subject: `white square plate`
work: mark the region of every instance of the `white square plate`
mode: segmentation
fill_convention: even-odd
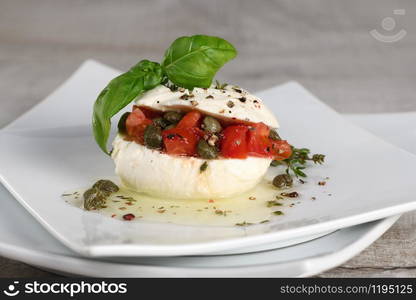
[[[235,227],[209,227],[137,222],[124,222],[81,210],[65,203],[60,197],[63,191],[82,187],[96,179],[113,176],[113,162],[100,152],[92,137],[90,126],[92,106],[96,96],[109,80],[117,75],[117,71],[89,60],[64,84],[41,103],[0,132],[0,180],[16,198],[43,226],[68,247],[84,255],[97,256],[165,256],[204,254],[290,240],[318,234],[404,212],[416,208],[415,194],[416,190],[414,171],[416,167],[416,156],[398,148],[353,125],[317,99],[297,83],[289,83],[257,94],[277,115],[282,127],[280,131],[291,143],[300,147],[306,146],[314,152],[327,154],[326,165],[308,169],[308,184],[298,186],[296,190],[302,195],[299,200],[300,204],[292,208],[282,217],[276,218],[270,223],[243,228]],[[331,177],[326,186],[318,186],[317,182],[326,177]],[[316,197],[316,201],[311,200],[312,195]]]

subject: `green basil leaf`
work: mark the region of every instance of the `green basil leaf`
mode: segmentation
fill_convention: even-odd
[[[230,43],[223,39],[217,37],[202,35],[195,35],[188,37],[181,37],[175,40],[165,53],[162,65],[163,70],[168,77],[170,81],[179,86],[190,89],[197,87],[208,88],[211,84],[214,77],[218,70],[227,62],[235,57],[237,53],[236,49]]]
[[[111,118],[127,105],[135,98],[144,92],[155,87],[163,81],[163,74],[162,69],[159,63],[153,62],[146,60],[142,60],[127,72],[111,80],[99,95],[95,102],[93,112],[93,131],[96,142],[105,153],[108,153],[107,146],[107,142],[109,137],[111,126]]]

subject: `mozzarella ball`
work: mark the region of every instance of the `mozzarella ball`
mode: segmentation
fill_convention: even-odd
[[[113,144],[112,157],[116,166],[116,172],[125,186],[130,189],[160,197],[191,199],[206,199],[231,197],[247,191],[257,185],[265,174],[271,162],[270,158],[250,157],[243,159],[226,159],[222,158],[209,160],[191,157],[168,155],[157,150],[153,150],[131,141],[124,140],[121,136],[117,136]],[[262,102],[259,98],[236,86],[228,85],[224,88],[218,89],[213,86],[206,89],[196,88],[191,91],[184,89],[171,90],[165,86],[161,85],[138,97],[135,101],[137,105],[148,107],[159,111],[184,110],[199,110],[204,114],[213,116],[220,119],[237,120],[252,122],[262,122],[274,129],[278,127],[278,122],[272,113]],[[201,172],[201,167],[206,161],[207,165],[206,170]]]

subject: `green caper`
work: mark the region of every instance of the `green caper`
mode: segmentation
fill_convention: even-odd
[[[269,134],[269,138],[273,140],[281,140],[280,136],[279,135],[276,130],[272,129],[271,129]]]
[[[161,148],[162,144],[162,135],[161,128],[157,126],[153,125],[148,125],[145,130],[144,133],[144,142],[147,147],[155,149],[160,148]]]
[[[176,127],[176,124],[171,124],[167,126],[164,128],[164,130],[168,130]]]
[[[270,166],[275,167],[280,165],[282,163],[280,161],[276,160],[272,160],[272,163],[271,161]]]
[[[103,207],[101,206],[104,206],[107,195],[97,188],[91,188],[86,191],[85,191],[83,195],[84,199],[84,207],[86,210],[99,209]]]
[[[169,126],[169,122],[166,120],[160,117],[153,119],[153,124],[162,128],[164,128],[168,126]]]
[[[118,124],[118,130],[120,134],[126,134],[126,121],[128,117],[130,114],[130,112],[126,112],[121,116],[119,121]]]
[[[101,191],[108,195],[114,192],[115,192],[119,191],[119,187],[111,181],[102,179],[103,180],[98,180],[92,187],[92,188],[96,188]]]
[[[273,180],[273,185],[278,188],[283,188],[292,186],[293,182],[293,180],[291,176],[287,174],[279,174],[281,175],[277,175]]]
[[[172,124],[177,123],[182,119],[183,114],[179,112],[173,111],[169,111],[165,113],[164,112],[163,118],[167,121]]]
[[[197,152],[200,157],[206,159],[214,159],[218,157],[218,152],[216,148],[212,146],[211,146],[204,140],[202,139],[198,142],[197,147]]]
[[[210,116],[206,116],[203,120],[203,127],[205,131],[212,133],[219,133],[222,129],[220,122],[216,119]]]

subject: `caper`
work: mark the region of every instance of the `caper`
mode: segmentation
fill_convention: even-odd
[[[177,123],[182,119],[182,113],[174,111],[169,111],[165,113],[164,112],[163,118],[167,121],[172,124]]]
[[[176,124],[171,124],[167,126],[164,128],[164,130],[168,130],[176,127]]]
[[[126,129],[126,121],[128,117],[130,114],[130,112],[126,112],[121,116],[119,121],[118,124],[118,130],[120,134],[126,134],[127,130]]]
[[[119,191],[119,187],[116,184],[109,180],[105,180],[101,179],[103,180],[98,180],[92,187],[92,188],[96,188],[109,195],[111,193]]]
[[[155,149],[160,148],[161,148],[162,144],[162,137],[161,128],[157,126],[153,125],[148,125],[145,130],[144,133],[144,142],[147,147]]]
[[[270,166],[275,167],[280,165],[282,163],[280,161],[276,160],[272,160],[272,163],[271,161]]]
[[[153,119],[153,124],[162,128],[164,128],[168,126],[169,124],[170,123],[166,120],[160,117]]]
[[[203,127],[205,131],[212,133],[219,133],[222,129],[221,125],[218,120],[210,116],[206,116],[203,120]]]
[[[98,209],[102,208],[103,205],[104,207],[106,197],[105,193],[97,188],[91,188],[86,191],[85,191],[83,195],[84,199],[84,208],[87,210]]]
[[[214,159],[218,157],[218,152],[216,148],[212,146],[211,146],[204,140],[202,139],[198,142],[197,147],[197,152],[200,157],[206,159]]]
[[[276,130],[272,129],[271,129],[269,133],[269,138],[273,140],[281,140],[280,136],[279,135]]]
[[[119,187],[110,180],[98,180],[91,188],[85,191],[83,195],[84,199],[84,208],[87,210],[95,209],[99,209],[103,207],[106,199],[111,193],[119,191]]]
[[[290,187],[293,183],[293,180],[291,176],[287,174],[279,174],[281,175],[277,175],[273,180],[273,185],[278,188]]]

